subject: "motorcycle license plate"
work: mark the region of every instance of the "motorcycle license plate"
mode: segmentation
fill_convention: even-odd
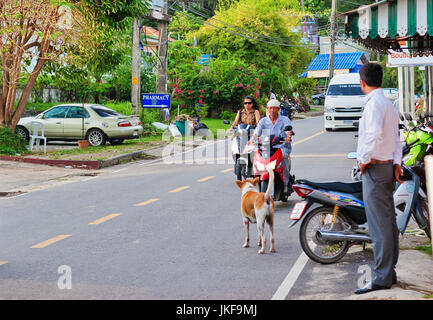
[[[299,220],[302,216],[304,212],[307,205],[307,203],[306,201],[302,201],[297,203],[296,203],[291,212],[290,217],[291,220]]]

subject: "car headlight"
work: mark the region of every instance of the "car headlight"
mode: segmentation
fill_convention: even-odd
[[[325,112],[335,112],[335,107],[331,106],[325,106],[324,109]]]

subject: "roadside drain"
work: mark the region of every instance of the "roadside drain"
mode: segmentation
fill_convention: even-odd
[[[0,192],[0,198],[4,198],[11,197],[19,195],[26,193],[27,192],[17,191],[15,192]]]

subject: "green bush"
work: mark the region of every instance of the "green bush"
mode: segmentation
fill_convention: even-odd
[[[231,120],[232,116],[232,115],[233,114],[228,111],[222,111],[220,117],[223,120]]]
[[[27,152],[26,144],[27,145],[26,140],[16,133],[14,133],[8,128],[4,127],[0,127],[0,154],[14,155],[14,154]]]

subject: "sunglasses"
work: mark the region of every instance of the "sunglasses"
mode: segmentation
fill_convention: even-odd
[[[253,104],[253,102],[244,102],[244,105],[249,104]]]

